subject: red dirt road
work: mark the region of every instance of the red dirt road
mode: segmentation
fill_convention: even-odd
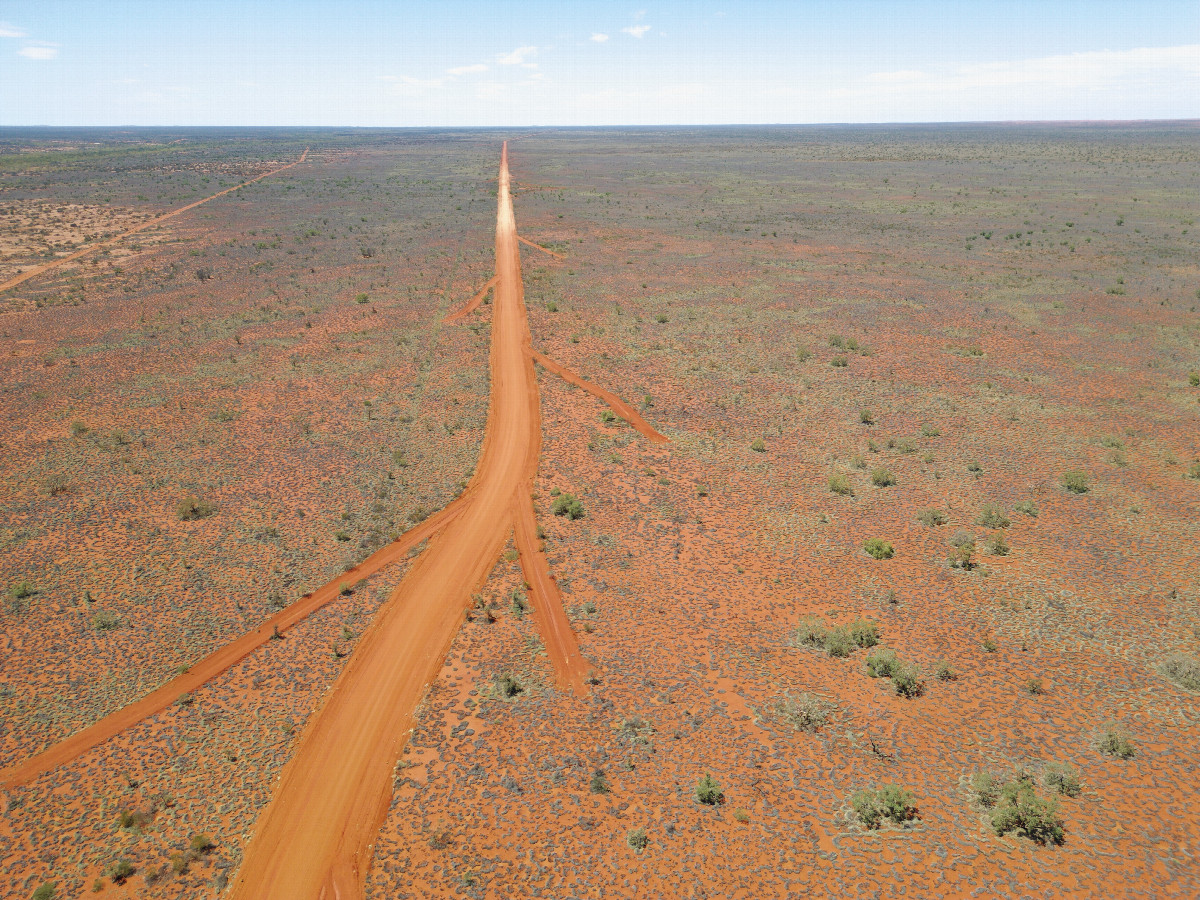
[[[12,789],[78,757],[140,721],[168,707],[183,694],[198,689],[261,646],[338,597],[343,585],[352,585],[401,559],[410,551],[460,514],[470,497],[464,496],[424,522],[412,528],[397,540],[377,551],[361,563],[267,619],[253,631],[222,647],[194,664],[183,674],[169,681],[140,700],[115,712],[27,760],[19,766],[0,772],[0,789]]]
[[[656,443],[666,443],[670,440],[650,426],[631,406],[616,395],[582,378],[557,362],[535,350],[530,349],[530,354],[533,360],[551,372],[602,400],[618,415],[644,436]]]
[[[482,302],[487,295],[488,291],[492,289],[499,279],[499,276],[495,276],[482,286],[482,287],[467,304],[457,311],[449,314],[442,320],[446,323],[456,322],[476,309]]]
[[[70,254],[24,272],[0,285],[0,292],[10,289],[61,265],[89,254],[101,248],[139,232],[260,180],[292,168],[305,161],[310,148],[306,148],[299,159],[292,163],[274,169],[180,208],[154,218],[106,240],[93,243]]]
[[[514,494],[526,493],[536,471],[540,441],[539,401],[525,309],[505,143],[499,175],[495,289],[490,366],[492,374],[489,414],[481,458],[470,488],[471,501],[416,562],[365,634],[322,709],[311,718],[294,757],[284,770],[273,799],[261,817],[234,884],[232,897],[251,900],[360,897],[373,854],[373,841],[388,810],[395,764],[411,730],[415,708],[440,668],[472,596],[493,568],[514,521]]]

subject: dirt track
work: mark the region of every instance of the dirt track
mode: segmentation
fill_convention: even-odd
[[[408,531],[397,540],[377,551],[361,563],[267,619],[260,626],[190,666],[186,672],[168,682],[140,700],[115,712],[27,760],[19,766],[0,773],[0,788],[11,789],[26,783],[41,774],[66,763],[111,738],[127,728],[171,705],[182,695],[199,688],[244,658],[250,653],[338,597],[344,585],[352,586],[397,561],[460,514],[468,498],[464,497]]]
[[[446,323],[452,323],[464,317],[476,309],[482,302],[488,293],[494,286],[498,280],[498,276],[494,276],[482,286],[480,290],[474,295],[470,301],[457,311],[449,314],[442,320]]]
[[[306,148],[299,159],[294,162],[269,171],[231,187],[172,211],[156,217],[106,240],[93,243],[70,254],[24,272],[0,285],[0,292],[10,289],[63,264],[80,258],[108,245],[151,227],[199,206],[268,177],[292,168],[305,161],[310,148]]]
[[[470,487],[471,500],[418,560],[376,618],[319,713],[313,716],[259,823],[233,887],[232,897],[248,900],[360,897],[373,854],[372,842],[388,810],[393,772],[426,685],[435,678],[473,594],[489,575],[514,523],[514,500],[523,505],[536,470],[540,440],[539,401],[525,310],[505,145],[499,174],[495,298],[492,329],[490,410],[480,462]]]
[[[666,443],[670,440],[650,426],[631,406],[616,395],[582,378],[560,364],[535,350],[530,349],[530,353],[533,360],[551,372],[602,400],[619,416],[630,424],[634,429],[655,443]]]

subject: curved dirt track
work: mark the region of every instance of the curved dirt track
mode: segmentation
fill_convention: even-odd
[[[446,323],[456,322],[478,308],[488,293],[499,280],[499,276],[494,276],[482,286],[480,290],[475,294],[469,302],[457,311],[446,315],[443,321]]]
[[[548,249],[538,244],[523,237],[518,236],[517,238],[520,242],[560,260],[566,259],[563,255]]]
[[[82,257],[108,245],[151,227],[199,206],[268,177],[292,168],[305,161],[310,148],[306,148],[295,162],[274,169],[180,208],[156,217],[108,239],[91,244],[70,254],[24,272],[0,285],[0,292],[10,289],[61,265]]]
[[[429,546],[375,618],[323,706],[310,720],[294,756],[283,771],[273,799],[261,817],[233,886],[232,897],[250,900],[360,897],[373,854],[372,842],[388,810],[395,764],[411,729],[415,709],[440,668],[473,593],[488,577],[512,528],[516,502],[525,503],[536,470],[540,440],[540,408],[525,309],[505,143],[499,175],[496,239],[496,282],[492,330],[490,411],[480,460],[471,484],[471,501]]]
[[[352,585],[397,561],[460,514],[470,497],[466,495],[422,523],[412,528],[395,541],[377,551],[361,563],[267,619],[254,630],[215,651],[194,664],[185,672],[134,703],[111,714],[20,764],[0,773],[0,788],[12,789],[72,760],[140,721],[168,707],[183,694],[197,689],[244,658],[250,653],[338,597],[343,585]]]
[[[531,348],[530,353],[533,360],[551,372],[602,400],[618,415],[644,436],[656,443],[666,443],[670,440],[650,426],[631,406],[616,395],[584,379],[547,356]]]

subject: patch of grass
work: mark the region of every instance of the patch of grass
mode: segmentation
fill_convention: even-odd
[[[67,492],[70,488],[70,482],[66,475],[59,473],[53,473],[45,477],[42,482],[44,491],[47,495],[52,497],[61,495]]]
[[[8,592],[11,599],[18,601],[24,600],[35,595],[38,591],[34,584],[27,580],[22,580],[11,585]]]
[[[1089,492],[1089,477],[1087,473],[1081,470],[1071,470],[1064,473],[1061,478],[1061,483],[1066,490],[1072,493],[1079,494],[1083,494]]]
[[[880,630],[878,624],[870,620],[858,619],[849,626],[851,636],[855,644],[860,647],[869,648],[876,646],[879,642]]]
[[[754,440],[750,446],[751,450],[762,454],[766,449],[764,440],[761,437]]]
[[[1181,653],[1174,653],[1163,660],[1159,667],[1161,673],[1179,686],[1192,691],[1200,691],[1200,659]]]
[[[777,718],[799,731],[810,733],[818,730],[829,721],[831,710],[831,705],[811,694],[801,693],[794,697],[786,693],[782,698],[774,704],[774,712]]]
[[[828,483],[830,491],[841,496],[853,496],[853,488],[851,483],[847,477],[843,475],[830,476]]]
[[[1037,517],[1038,511],[1035,503],[1031,500],[1023,500],[1014,505],[1014,510],[1030,517]]]
[[[870,425],[874,424],[874,419],[870,410],[866,409],[861,409],[859,416],[859,422],[866,425]]]
[[[951,538],[949,542],[952,549],[949,558],[950,567],[968,571],[974,567],[973,559],[976,547],[974,535],[962,529],[958,529]]]
[[[189,849],[193,852],[199,854],[208,852],[217,846],[211,836],[205,833],[201,833],[193,836],[189,843]]]
[[[885,487],[894,485],[896,482],[894,476],[886,469],[882,468],[878,468],[872,471],[871,478],[872,483],[878,487]]]
[[[630,831],[627,835],[627,844],[640,854],[648,844],[648,839],[645,827],[640,827]]]
[[[934,677],[941,681],[953,681],[957,679],[957,674],[946,660],[940,660],[935,664]]]
[[[110,610],[101,610],[92,617],[91,624],[95,630],[102,632],[114,630],[120,627],[122,623],[120,618],[115,613]]]
[[[1136,750],[1127,732],[1121,727],[1114,725],[1108,725],[1098,740],[1097,747],[1102,754],[1122,760],[1128,760],[1136,757]]]
[[[506,698],[512,698],[523,692],[525,689],[521,681],[513,673],[503,673],[495,677],[494,682],[494,688],[496,693],[500,696]]]
[[[190,495],[179,501],[175,508],[176,515],[179,520],[184,521],[198,520],[213,515],[216,511],[215,505],[208,501],[199,498],[194,495]]]
[[[600,417],[601,422],[605,424],[610,424],[616,421],[617,417],[611,410],[606,409],[601,412]]]
[[[136,870],[132,863],[127,859],[122,857],[114,861],[106,870],[106,874],[111,877],[114,883],[121,885],[133,875]]]
[[[887,819],[898,825],[902,825],[918,816],[918,811],[911,792],[894,784],[888,784],[876,790],[867,789],[856,791],[851,798],[851,804],[859,821],[866,827],[875,830]]]
[[[597,768],[593,773],[590,782],[590,792],[597,794],[606,794],[610,792],[611,788],[604,772],[602,769]]]
[[[917,517],[920,522],[929,527],[937,527],[947,524],[948,518],[945,513],[935,508],[930,508],[919,513]]]
[[[1008,527],[1011,523],[1009,518],[1005,514],[1002,508],[997,504],[989,502],[982,505],[977,521],[977,524],[994,529],[1000,529]]]
[[[571,494],[565,492],[555,499],[552,508],[554,515],[559,516],[563,516],[571,520],[576,520],[584,517],[585,511],[581,502]]]
[[[863,547],[866,552],[876,560],[882,560],[891,559],[895,553],[894,548],[890,543],[878,538],[871,538],[864,542]]]
[[[57,894],[57,882],[45,882],[37,888],[36,888],[32,895],[32,900],[54,900]]]
[[[844,355],[837,355],[832,358],[831,362],[831,366],[839,368],[844,368],[848,366],[848,358]]]
[[[707,805],[715,805],[724,801],[724,795],[720,784],[707,772],[699,781],[695,788],[696,799],[701,803]]]
[[[1069,764],[1053,763],[1048,766],[1043,774],[1043,782],[1046,787],[1062,795],[1074,798],[1081,794],[1081,783],[1077,772]]]
[[[1008,555],[1011,549],[1005,540],[1002,533],[997,533],[986,541],[985,546],[991,554],[999,556],[1004,556]]]

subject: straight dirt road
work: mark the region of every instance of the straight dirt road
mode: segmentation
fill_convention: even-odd
[[[515,522],[515,504],[528,504],[540,448],[540,406],[524,300],[505,144],[499,172],[495,296],[492,325],[490,407],[481,457],[462,510],[430,544],[375,619],[321,709],[311,719],[260,820],[234,884],[232,896],[241,900],[308,900],[361,897],[373,853],[372,843],[388,811],[395,765],[412,727],[413,714],[427,686],[436,676],[473,595],[490,573]],[[576,648],[570,668],[584,665]]]

